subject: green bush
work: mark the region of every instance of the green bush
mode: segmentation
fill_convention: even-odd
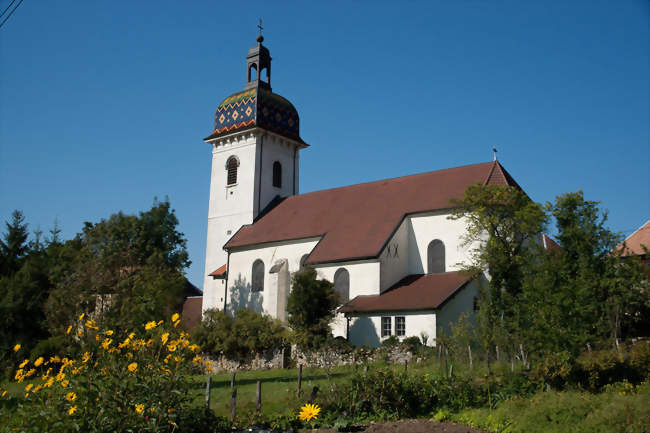
[[[43,340],[39,341],[31,351],[30,358],[35,359],[42,357],[48,359],[58,354],[69,353],[71,348],[70,339],[58,334],[57,336],[53,336]]]
[[[262,315],[247,309],[243,309],[236,312],[234,318],[230,317],[227,313],[221,310],[207,310],[201,322],[193,331],[193,338],[202,348],[204,353],[214,356],[222,355],[232,359],[249,359],[258,354],[281,348],[287,342],[287,332],[281,322],[268,316]]]
[[[419,337],[413,336],[405,338],[404,338],[401,343],[402,347],[403,347],[407,350],[413,354],[419,353],[421,350],[423,346],[421,342]]]

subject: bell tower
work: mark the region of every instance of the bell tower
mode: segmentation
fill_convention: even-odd
[[[212,147],[212,160],[203,298],[203,310],[211,308],[223,309],[228,296],[225,280],[227,269],[228,256],[223,246],[243,225],[252,224],[274,205],[281,198],[298,194],[299,151],[309,146],[300,137],[298,112],[289,101],[271,90],[271,57],[268,48],[264,46],[260,27],[260,33],[257,38],[257,44],[249,49],[246,59],[246,83],[243,90],[224,99],[216,109],[213,133],[203,140]]]

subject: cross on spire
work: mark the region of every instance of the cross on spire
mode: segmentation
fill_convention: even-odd
[[[262,20],[260,17],[259,22],[258,26],[257,24],[258,30],[258,36],[262,36],[262,32],[263,28],[262,24]]]

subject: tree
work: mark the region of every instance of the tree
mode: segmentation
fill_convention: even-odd
[[[487,271],[490,280],[480,286],[480,307],[478,315],[481,339],[486,348],[492,347],[495,343],[507,344],[514,348],[517,342],[521,313],[518,299],[523,289],[525,270],[533,254],[531,247],[536,242],[546,223],[546,217],[541,206],[535,203],[520,189],[509,186],[476,184],[469,187],[465,192],[463,198],[452,202],[455,206],[449,218],[456,220],[461,219],[467,223],[467,230],[463,240],[463,246],[470,246],[471,262],[465,265],[464,270],[477,277]]]
[[[298,343],[304,347],[316,348],[331,336],[330,324],[335,314],[335,308],[339,305],[337,292],[335,291],[331,282],[317,279],[317,273],[313,268],[307,267],[293,274],[292,281],[292,289],[287,301],[288,323],[296,333]]]
[[[168,201],[160,202],[156,200],[150,210],[137,215],[127,215],[119,212],[97,223],[86,222],[82,231],[75,238],[56,248],[58,267],[51,273],[56,286],[48,298],[46,309],[48,321],[53,331],[66,329],[71,319],[82,312],[93,313],[98,321],[106,320],[116,327],[129,328],[145,320],[155,320],[181,308],[186,281],[182,272],[189,262],[184,235],[176,230],[178,221]]]
[[[19,270],[23,260],[29,251],[29,246],[27,242],[28,235],[27,225],[24,221],[24,216],[22,212],[18,210],[14,210],[12,214],[12,218],[11,222],[5,222],[6,228],[6,232],[0,242],[0,269],[1,275],[11,275]]]
[[[557,196],[555,203],[546,203],[546,210],[556,223],[558,239],[561,249],[557,251],[539,251],[536,260],[529,264],[523,299],[523,304],[527,306],[526,316],[529,320],[528,339],[542,352],[565,351],[577,355],[589,343],[593,345],[620,338],[623,329],[634,329],[644,315],[640,314],[648,304],[648,280],[639,261],[633,258],[623,259],[615,249],[621,238],[606,228],[607,214],[599,210],[597,202],[585,200],[582,191]]]

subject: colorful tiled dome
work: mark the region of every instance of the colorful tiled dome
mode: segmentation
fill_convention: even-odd
[[[302,142],[299,133],[299,117],[297,111],[289,101],[281,96],[261,87],[256,87],[231,95],[219,104],[215,114],[215,125],[213,133],[206,140],[225,135],[235,131],[243,130],[257,126],[298,141]]]
[[[267,130],[304,143],[299,134],[299,117],[296,109],[288,100],[272,92],[270,80],[271,76],[271,57],[268,48],[262,45],[264,38],[260,35],[257,39],[257,44],[250,49],[247,58],[247,80],[244,91],[233,94],[219,104],[215,116],[215,128],[213,132],[205,141],[237,131],[257,127]],[[263,72],[266,72],[266,78],[262,80]]]

